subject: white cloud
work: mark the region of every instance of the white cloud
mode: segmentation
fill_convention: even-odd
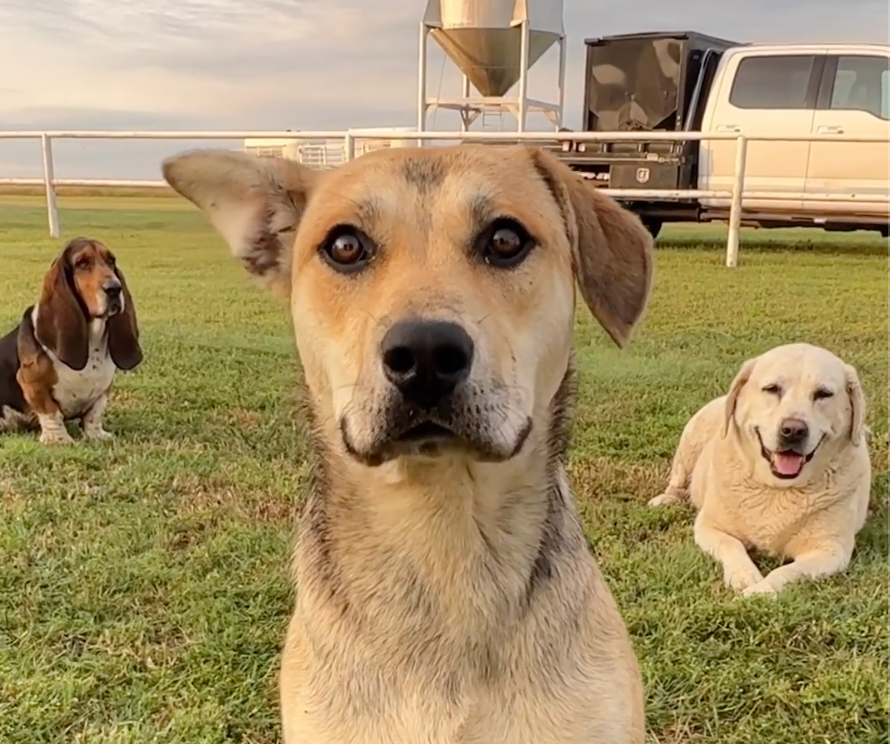
[[[12,96],[4,99],[3,108],[47,107],[165,112],[173,115],[184,112],[202,116],[227,116],[269,107],[286,95],[296,98],[307,88],[310,105],[333,94],[330,86],[325,84],[325,70],[342,79],[347,59],[361,67],[362,54],[380,54],[383,50],[365,38],[366,31],[372,40],[390,32],[391,22],[379,16],[363,20],[358,4],[328,0],[283,2],[274,0],[237,4],[220,0],[154,0],[132,3],[99,2],[95,0],[16,0],[0,9],[0,64],[6,59],[22,71]],[[356,86],[359,95],[368,85]]]
[[[247,3],[212,0],[1,0],[0,5],[0,69],[11,70],[0,89],[0,125],[4,128],[80,128],[339,129],[354,126],[412,125],[416,118],[417,35],[426,0],[390,0],[375,6],[364,0],[257,0]],[[569,36],[567,124],[577,127],[580,111],[585,37],[640,30],[689,28],[741,41],[814,40],[887,40],[888,5],[882,0],[847,0],[842,11],[830,0],[747,0],[733,5],[702,0],[627,0],[622,3],[592,3],[587,0],[565,0],[565,23]],[[157,156],[182,143],[129,145],[130,150],[93,143],[61,143],[57,171],[60,176],[157,177]],[[0,142],[1,175],[39,175],[34,144]],[[532,83],[545,93],[555,73],[556,55],[552,53],[535,69]],[[437,88],[442,67],[441,53],[430,62],[430,85]],[[444,74],[442,88],[456,90],[457,76]],[[439,113],[440,127],[455,120]]]

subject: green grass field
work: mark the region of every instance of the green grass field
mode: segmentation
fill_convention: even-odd
[[[814,231],[745,232],[739,269],[723,268],[723,231],[715,228],[668,229],[659,245],[653,302],[629,349],[618,352],[586,314],[579,314],[577,337],[581,384],[571,458],[572,475],[588,533],[633,638],[644,674],[651,741],[663,744],[885,744],[888,739],[888,263],[886,242],[864,234],[832,235]],[[0,439],[0,743],[18,744],[50,742],[183,744],[279,741],[276,665],[293,594],[286,577],[296,511],[305,487],[304,443],[294,397],[298,368],[286,304],[256,288],[196,212],[178,199],[70,197],[61,200],[63,237],[85,234],[105,240],[116,253],[135,295],[147,359],[136,372],[118,375],[106,422],[117,441],[48,449],[29,435]],[[858,367],[869,399],[874,471],[873,512],[847,574],[820,583],[793,585],[775,600],[735,601],[721,585],[721,572],[692,543],[692,514],[682,509],[648,510],[645,501],[660,491],[682,425],[699,406],[725,389],[743,360],[773,345],[797,340],[825,345]],[[0,322],[10,328],[31,301],[60,242],[48,239],[42,200],[25,195],[0,198]]]

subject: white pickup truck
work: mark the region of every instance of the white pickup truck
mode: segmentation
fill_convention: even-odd
[[[584,130],[600,132],[637,131],[698,131],[709,133],[781,136],[815,136],[816,142],[748,141],[744,186],[751,195],[742,199],[743,222],[764,227],[820,226],[830,230],[874,229],[888,236],[890,180],[890,46],[877,44],[819,44],[747,45],[687,32],[622,35],[587,41],[587,69]],[[671,142],[654,140],[645,142],[562,143],[559,157],[597,184],[615,189],[732,191],[736,166],[736,141]],[[640,215],[654,235],[665,222],[722,220],[727,218],[730,199],[654,199],[642,196],[620,199]],[[844,142],[841,137],[871,138],[877,142]]]

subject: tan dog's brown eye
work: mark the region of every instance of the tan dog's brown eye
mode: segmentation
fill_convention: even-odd
[[[358,238],[352,235],[344,235],[337,238],[332,244],[330,250],[331,257],[336,263],[343,264],[351,264],[359,260],[362,256],[363,252],[363,248]]]
[[[345,226],[336,229],[330,233],[325,243],[321,246],[320,251],[328,263],[338,271],[355,271],[365,267],[372,255],[372,244],[369,238],[355,228]]]
[[[825,388],[819,388],[814,391],[813,395],[813,399],[816,400],[831,398],[834,394],[833,391],[829,390]]]
[[[762,388],[763,392],[771,394],[781,394],[781,388],[777,383],[767,385]]]
[[[482,234],[479,241],[482,255],[486,263],[498,267],[506,267],[513,266],[521,262],[528,254],[533,246],[534,242],[523,227],[514,220],[506,219],[499,219],[490,225]]]

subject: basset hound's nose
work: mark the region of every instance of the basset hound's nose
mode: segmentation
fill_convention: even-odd
[[[120,281],[112,281],[105,284],[103,288],[107,296],[112,299],[115,299],[120,297],[122,289]]]

